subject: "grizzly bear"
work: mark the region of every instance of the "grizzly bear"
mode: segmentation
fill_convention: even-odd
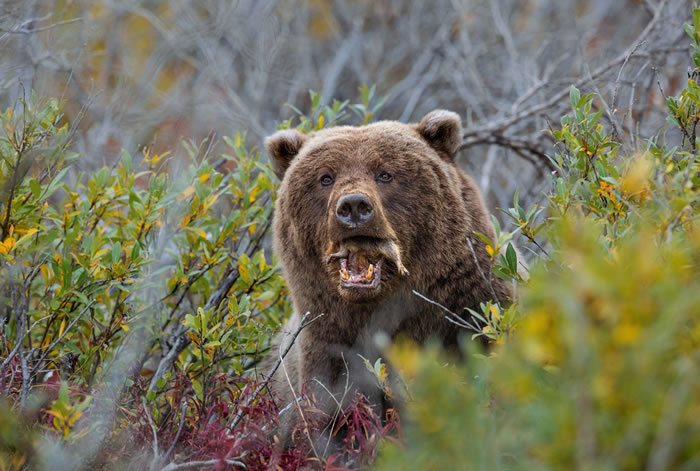
[[[264,141],[272,166],[281,181],[274,216],[274,243],[291,295],[294,311],[261,370],[265,372],[280,356],[305,313],[320,317],[302,329],[268,386],[283,407],[281,438],[286,441],[297,417],[293,403],[303,389],[320,409],[331,416],[359,391],[376,403],[383,399],[375,381],[364,365],[364,358],[374,363],[387,339],[405,336],[420,344],[432,337],[453,348],[465,329],[446,319],[444,310],[414,294],[413,290],[459,314],[466,308],[479,310],[479,303],[490,300],[506,303],[513,297],[510,284],[491,275],[492,260],[474,231],[494,238],[494,228],[476,183],[462,172],[455,161],[461,144],[461,120],[455,113],[438,109],[426,115],[417,125],[386,121],[358,127],[341,126],[303,134],[295,130],[281,130]]]

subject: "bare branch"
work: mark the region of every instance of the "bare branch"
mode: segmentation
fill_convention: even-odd
[[[494,301],[499,303],[501,302],[493,287],[490,277],[487,277],[480,265],[472,243],[470,237],[467,237],[467,242],[474,259],[477,268],[482,278],[487,284],[491,292]]]
[[[291,349],[300,332],[306,327],[326,314],[322,313],[312,319],[307,324],[306,320],[310,314],[310,312],[306,312],[302,317],[298,327],[289,340],[285,348],[280,354],[277,360],[268,373],[264,381],[258,386],[253,394],[249,397],[244,405],[240,407],[230,427],[231,430],[235,428],[240,422],[246,412],[245,411],[259,395],[269,382],[281,364],[284,358]]]
[[[461,327],[471,330],[478,333],[482,332],[481,328],[478,327],[478,325],[473,324],[466,320],[461,317],[446,307],[439,303],[427,297],[415,290],[412,290],[413,294],[430,303],[438,307],[447,313],[445,317],[448,321]]]

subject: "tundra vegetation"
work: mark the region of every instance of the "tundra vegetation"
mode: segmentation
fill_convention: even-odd
[[[464,8],[433,39],[415,61],[398,48],[394,60],[414,66],[397,82],[383,63],[371,74],[393,85],[362,86],[354,98],[331,101],[330,96],[350,96],[339,77],[377,20],[394,29],[416,16],[379,1],[371,21],[347,23],[347,10],[334,10],[335,26],[308,16],[309,34],[324,37],[328,28],[347,28],[347,49],[340,48],[324,72],[319,90],[303,100],[292,94],[274,99],[296,103],[286,115],[261,105],[266,87],[254,78],[271,77],[263,61],[255,74],[204,87],[224,66],[205,53],[252,31],[193,28],[199,14],[214,22],[227,19],[209,4],[197,12],[184,5],[170,27],[157,19],[168,15],[151,5],[113,6],[125,31],[143,22],[158,33],[159,52],[146,61],[152,74],[175,45],[175,33],[188,31],[193,43],[166,66],[215,71],[178,77],[200,86],[189,100],[216,89],[236,114],[245,106],[256,110],[247,132],[146,145],[124,118],[136,103],[119,101],[139,82],[134,75],[120,83],[115,72],[104,77],[109,99],[85,90],[90,72],[69,55],[28,55],[32,62],[16,69],[17,81],[3,82],[0,147],[0,469],[298,469],[463,469],[696,470],[700,465],[700,212],[700,165],[696,129],[700,116],[700,13],[683,2],[647,2],[635,13],[648,21],[622,51],[595,66],[581,59],[578,76],[554,80],[563,61],[547,63],[538,78],[519,88],[503,79],[502,94],[483,93],[486,101],[477,101],[468,87],[489,91],[479,72],[461,81],[444,71],[465,69],[481,56],[454,53],[472,43]],[[519,299],[509,307],[487,302],[478,310],[448,314],[466,320],[464,350],[467,362],[455,362],[435,345],[419,348],[405,342],[388,348],[382,361],[367,365],[385,392],[405,398],[403,413],[379,417],[361,395],[355,398],[337,423],[343,446],[327,455],[314,449],[304,433],[326,421],[311,407],[292,447],[283,450],[273,436],[279,411],[252,372],[289,313],[284,282],[269,248],[268,234],[277,180],[258,149],[268,114],[303,133],[340,123],[361,124],[382,117],[407,119],[446,101],[468,109],[463,157],[471,161],[487,146],[477,180],[494,194],[496,237],[484,239],[499,276],[517,285]],[[20,2],[1,17],[0,41],[24,51],[47,47],[46,39],[101,13],[89,11],[73,16],[81,1],[54,6]],[[501,73],[518,67],[520,45],[496,2],[475,3],[474,16],[488,11],[503,52]],[[175,111],[175,100],[141,90],[149,128],[162,130],[161,116]],[[501,157],[535,180],[500,185],[494,161]],[[28,85],[32,70],[55,80],[52,70],[75,72],[57,91],[35,79],[36,95]],[[515,241],[530,262],[527,281],[519,273]],[[387,368],[400,372],[402,390],[388,390]],[[130,137],[110,156],[114,131]],[[456,98],[429,94],[431,87],[458,90]],[[291,31],[300,19],[279,6]],[[485,337],[492,348],[480,351],[472,337]],[[105,69],[120,54],[107,47]],[[320,58],[328,44],[320,40],[312,52]],[[241,46],[235,53],[250,58],[251,49]],[[654,107],[654,98],[663,97],[663,112]],[[690,65],[687,75],[673,65]],[[124,60],[122,74],[134,72]],[[521,59],[536,68],[540,61]]]

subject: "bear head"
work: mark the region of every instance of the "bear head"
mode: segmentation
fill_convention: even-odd
[[[267,138],[265,144],[273,169],[282,181],[278,194],[275,216],[275,248],[281,259],[293,296],[308,290],[308,285],[322,286],[324,295],[335,294],[348,303],[362,303],[383,299],[411,279],[413,286],[434,282],[443,270],[449,270],[450,246],[454,245],[452,238],[466,236],[470,217],[464,203],[463,177],[454,162],[461,143],[461,120],[454,112],[437,110],[427,114],[417,125],[386,121],[359,127],[341,126],[304,134],[296,130],[282,130]]]

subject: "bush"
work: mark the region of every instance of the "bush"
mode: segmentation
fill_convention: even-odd
[[[278,266],[269,253],[268,233],[274,199],[275,178],[269,166],[260,162],[260,154],[246,145],[245,134],[223,139],[224,153],[213,155],[218,143],[209,138],[198,145],[184,141],[185,164],[168,153],[154,154],[148,148],[135,157],[124,151],[119,162],[88,175],[80,171],[81,156],[67,150],[73,130],[63,118],[60,104],[53,99],[41,106],[35,97],[0,116],[6,135],[0,138],[0,178],[3,183],[0,207],[0,278],[2,282],[0,324],[0,398],[0,464],[14,470],[27,466],[59,467],[98,466],[160,467],[195,456],[200,466],[243,463],[249,469],[320,467],[327,461],[314,457],[305,437],[290,450],[282,450],[272,436],[277,424],[277,407],[262,391],[253,370],[290,308]],[[384,424],[360,396],[349,407],[342,424],[353,434],[327,463],[367,463],[375,453],[378,438],[399,427],[393,419]],[[337,103],[325,108],[312,91],[313,108],[309,117],[300,113],[299,129],[307,131],[350,118],[348,109],[365,122],[372,118],[374,89],[361,88],[362,104]]]
[[[700,382],[697,375],[700,364],[700,256],[700,162],[695,143],[695,126],[700,116],[696,70],[689,75],[688,88],[668,101],[671,123],[681,130],[683,146],[660,145],[660,136],[625,154],[599,121],[603,111],[593,112],[594,97],[570,88],[571,111],[551,133],[558,144],[552,162],[556,169],[547,207],[519,208],[516,194],[513,207],[505,212],[515,225],[514,233],[497,230],[496,240],[486,240],[496,261],[496,275],[518,280],[516,253],[498,254],[517,233],[540,254],[517,303],[507,309],[484,303],[481,313],[470,313],[485,323],[484,332],[494,346],[486,356],[467,344],[468,364],[440,367],[448,360],[434,347],[421,352],[411,345],[396,346],[389,356],[403,373],[411,395],[404,418],[405,443],[387,446],[381,455],[379,469],[588,469],[592,470],[693,469],[700,467]],[[690,28],[697,48],[700,25]]]
[[[35,100],[20,103],[19,113],[10,109],[2,117],[0,176],[3,182],[0,246],[2,379],[0,393],[14,407],[70,446],[96,430],[117,430],[150,414],[160,429],[187,417],[189,427],[203,427],[246,394],[247,382],[241,375],[264,351],[271,332],[279,327],[279,319],[288,310],[282,277],[262,245],[270,221],[273,179],[270,169],[259,162],[259,153],[247,148],[244,133],[224,140],[228,149],[215,159],[212,155],[213,141],[184,145],[190,162],[185,166],[164,154],[151,154],[148,149],[134,157],[125,151],[115,167],[105,167],[89,175],[77,171],[82,157],[67,151],[71,130],[54,99],[42,107]],[[170,366],[165,359],[172,351],[176,374],[165,368],[154,374],[159,364]],[[10,455],[30,457],[31,451],[16,450]],[[173,417],[182,404],[182,417]]]

